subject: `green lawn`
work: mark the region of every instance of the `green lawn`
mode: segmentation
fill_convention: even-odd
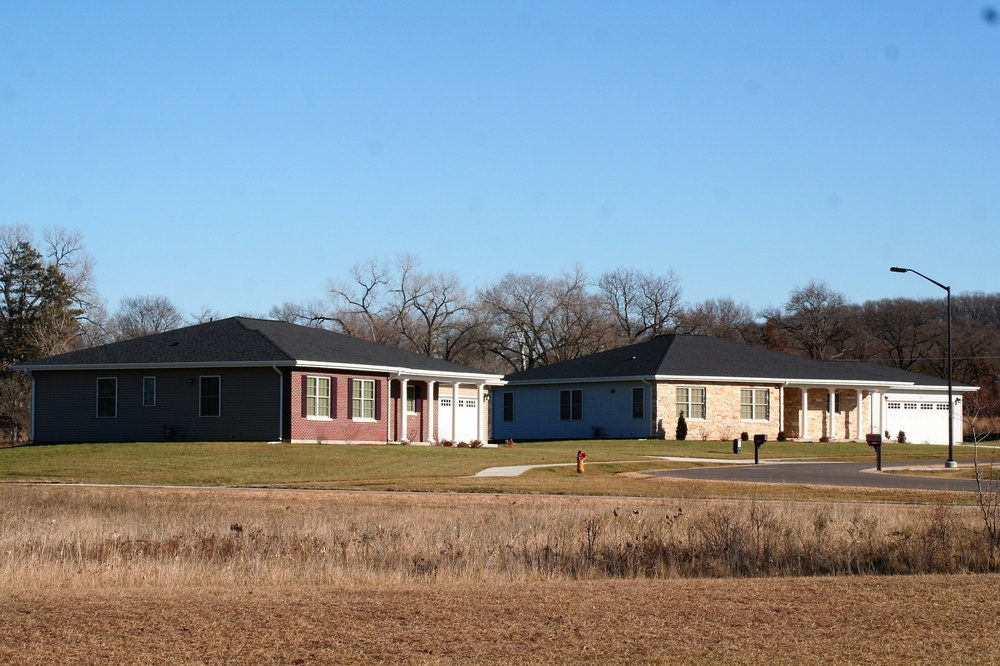
[[[326,488],[584,493],[589,494],[662,494],[662,485],[623,476],[621,472],[682,466],[700,463],[670,463],[653,459],[657,456],[681,456],[695,458],[734,458],[731,442],[636,440],[589,440],[517,444],[515,449],[506,447],[473,449],[415,446],[352,446],[223,442],[88,444],[34,446],[0,449],[0,481],[86,482],[91,483],[211,486],[215,485]],[[761,448],[761,458],[800,458],[874,461],[873,451],[866,444],[769,442]],[[495,466],[560,463],[574,464],[578,448],[587,451],[587,473],[581,478],[572,467],[536,469],[516,478],[469,478],[480,470]],[[883,448],[884,460],[944,459],[944,447],[888,443]],[[753,458],[753,442],[747,442],[738,458]],[[622,462],[627,464],[604,465],[600,462]]]

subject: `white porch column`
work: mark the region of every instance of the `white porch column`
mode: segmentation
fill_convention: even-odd
[[[397,440],[399,441],[408,439],[407,395],[408,381],[405,377],[400,380],[400,414]]]
[[[831,388],[827,390],[829,394],[828,401],[828,428],[827,435],[831,441],[836,437],[835,418],[835,390]]]
[[[809,435],[808,421],[808,389],[804,387],[801,389],[802,397],[802,405],[801,410],[802,414],[801,419],[802,420],[800,433],[802,439],[808,439]]]
[[[857,391],[857,412],[856,439],[861,440],[865,438],[862,432],[863,414],[863,392],[859,388]]]
[[[477,438],[480,442],[484,442],[483,431],[483,412],[484,392],[484,388],[483,384],[477,384]]]
[[[428,381],[427,384],[428,397],[427,395],[428,415],[428,432],[427,441],[432,442],[436,442],[435,431],[435,414],[438,407],[437,402],[434,398],[435,381]]]
[[[779,387],[779,409],[778,428],[779,432],[785,430],[784,425],[784,408],[785,400],[784,387],[783,385]]]
[[[458,399],[459,393],[459,383],[455,382],[452,386],[452,440],[456,442],[460,441],[457,430]]]

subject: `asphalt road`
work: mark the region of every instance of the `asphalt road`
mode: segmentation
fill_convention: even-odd
[[[758,465],[732,465],[674,470],[652,471],[648,475],[701,480],[843,486],[896,489],[977,491],[975,480],[879,473],[875,471],[875,460],[866,463],[850,462],[797,462],[763,461]],[[912,461],[900,463],[883,463],[883,469],[924,467],[944,469],[944,460],[938,461]],[[959,461],[960,466],[972,463]]]

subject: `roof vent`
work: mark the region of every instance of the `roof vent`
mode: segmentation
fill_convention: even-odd
[[[171,345],[168,346],[174,347],[179,346],[181,342],[175,341],[169,344]]]

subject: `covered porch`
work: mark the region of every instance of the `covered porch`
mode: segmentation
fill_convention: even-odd
[[[401,375],[389,379],[390,404],[387,422],[387,442],[437,443],[442,441],[467,442],[475,441],[486,442],[489,436],[486,405],[488,381],[457,381],[446,378]]]
[[[834,441],[839,440],[864,441],[867,434],[880,433],[884,420],[882,396],[887,387],[866,385],[799,384],[783,386],[779,389],[782,407],[779,428],[790,439],[810,441]]]

